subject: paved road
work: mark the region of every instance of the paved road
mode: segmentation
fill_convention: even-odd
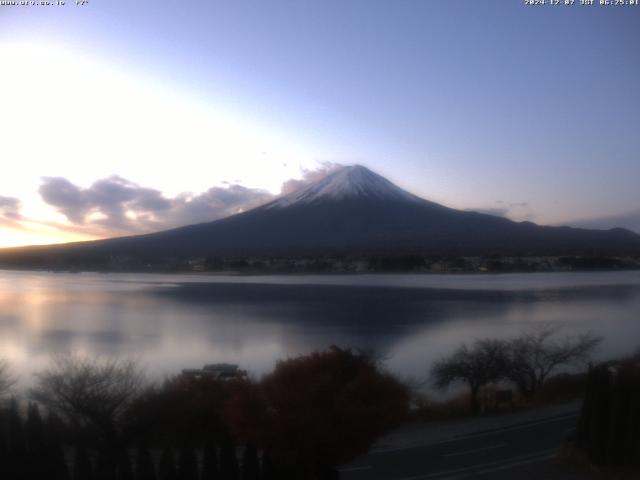
[[[577,422],[577,412],[472,434],[453,440],[429,445],[381,449],[372,452],[341,469],[341,480],[445,480],[471,478],[488,479],[557,479],[576,478],[566,472],[559,472],[551,461],[564,441],[574,430]]]

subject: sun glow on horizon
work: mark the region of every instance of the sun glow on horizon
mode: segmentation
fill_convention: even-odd
[[[292,141],[283,133],[225,105],[222,92],[212,92],[212,98],[198,98],[174,87],[163,85],[160,81],[133,75],[60,47],[19,42],[6,42],[0,46],[0,63],[5,71],[0,96],[3,114],[0,118],[0,130],[4,133],[0,151],[7,174],[0,178],[0,196],[20,198],[24,210],[36,214],[28,216],[33,225],[0,224],[0,247],[32,244],[55,243],[96,238],[69,228],[56,229],[53,225],[55,211],[41,200],[37,193],[42,176],[62,176],[87,187],[98,179],[117,174],[135,182],[157,188],[167,195],[177,195],[183,192],[202,192],[217,184],[241,180],[243,185],[265,188],[275,193],[285,179],[297,176],[301,166],[311,166],[314,161],[308,149]]]
[[[5,248],[54,244],[98,239],[98,237],[90,235],[62,231],[56,228],[43,226],[38,226],[31,228],[22,226],[18,228],[14,227],[0,226],[0,248]]]

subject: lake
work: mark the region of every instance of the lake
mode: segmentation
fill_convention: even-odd
[[[606,337],[599,351],[600,358],[629,353],[640,347],[640,272],[552,273],[488,275],[266,275],[259,276],[68,273],[0,271],[0,358],[8,359],[24,387],[33,381],[33,373],[46,366],[52,355],[70,352],[103,356],[120,355],[137,358],[153,376],[178,373],[182,368],[197,368],[209,362],[235,362],[257,376],[272,369],[276,360],[334,345],[373,349],[385,358],[388,368],[402,376],[423,379],[432,361],[452,350],[462,342],[484,337],[506,337],[547,322],[560,323],[568,336],[590,330]]]

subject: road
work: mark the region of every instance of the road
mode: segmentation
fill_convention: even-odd
[[[341,469],[340,479],[345,480],[445,480],[472,478],[497,480],[558,479],[579,478],[568,472],[561,471],[552,461],[560,446],[574,430],[577,422],[577,412],[470,434],[454,440],[426,445],[381,449],[373,451]]]

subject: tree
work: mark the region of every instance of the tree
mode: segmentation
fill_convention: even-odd
[[[209,376],[199,377],[184,375],[179,375],[166,380],[162,385],[146,390],[129,410],[127,422],[131,430],[139,437],[143,437],[165,444],[169,438],[172,445],[204,445],[213,437],[218,437],[222,427],[222,415],[226,394],[226,381]],[[162,418],[162,422],[157,422],[158,418]]]
[[[588,332],[577,336],[558,339],[554,337],[561,327],[549,325],[546,325],[524,333],[508,342],[508,364],[506,377],[514,383],[522,395],[527,398],[532,398],[551,373],[559,367],[580,363],[587,363],[592,353],[601,342],[603,338]]]
[[[120,457],[122,442],[120,435],[124,416],[132,402],[139,396],[143,383],[143,377],[136,363],[129,360],[101,360],[84,357],[63,356],[55,358],[50,367],[37,375],[37,384],[33,392],[34,398],[75,426],[95,432],[106,459],[115,465]]]
[[[185,447],[179,451],[178,468],[178,476],[179,480],[198,480],[198,461],[194,449]]]
[[[31,454],[44,452],[46,449],[44,426],[37,403],[29,403],[27,416],[26,431],[27,444]]]
[[[136,464],[137,480],[156,480],[156,475],[154,463],[151,455],[148,449],[142,446],[138,448],[136,459]]]
[[[239,476],[239,470],[238,461],[236,453],[236,446],[231,435],[227,432],[224,432],[222,438],[220,453],[219,467],[220,469],[220,477],[225,480],[238,480]]]
[[[205,446],[203,457],[202,480],[216,480],[221,478],[219,473],[217,452],[215,443],[209,440]]]
[[[576,435],[577,445],[587,453],[589,460],[597,465],[603,465],[636,467],[640,466],[640,388],[640,357],[589,367],[586,389]]]
[[[245,447],[243,454],[242,461],[242,480],[259,480],[260,476],[260,468],[257,450],[255,446],[250,444]]]
[[[34,403],[30,403],[28,409],[26,428],[26,435],[28,450],[28,457],[30,477],[34,479],[46,478],[49,472],[46,463],[48,454],[43,421],[38,406]]]
[[[134,476],[130,458],[128,452],[124,451],[120,455],[116,472],[116,480],[133,480]]]
[[[431,376],[436,387],[443,389],[456,382],[464,382],[470,387],[470,408],[473,413],[479,413],[478,393],[481,387],[489,383],[497,381],[505,376],[507,363],[506,346],[503,341],[492,339],[481,339],[474,342],[470,348],[464,343],[451,355],[436,362],[431,369]]]
[[[0,428],[0,471],[2,471],[4,476],[10,474],[9,467],[9,449],[5,433],[4,428]],[[5,426],[0,423],[0,427]]]
[[[115,457],[111,454],[108,454],[103,451],[98,451],[96,457],[96,467],[94,473],[95,480],[117,480],[116,476],[118,468],[119,458]]]
[[[24,427],[19,407],[18,401],[13,397],[10,403],[8,423],[9,443],[9,477],[18,480],[28,478],[29,470],[28,466],[27,449]]]
[[[11,375],[8,362],[4,359],[0,359],[0,398],[10,392],[16,381],[14,377]]]
[[[93,480],[93,469],[90,457],[88,452],[86,448],[80,447],[76,449],[74,459],[73,470],[73,474],[74,480]]]
[[[273,462],[272,457],[270,450],[265,450],[262,455],[261,470],[261,480],[277,480],[278,476],[276,470],[276,468]]]
[[[228,402],[227,418],[241,441],[259,446],[269,451],[268,463],[273,461],[278,471],[278,478],[321,478],[322,472],[331,471],[337,466],[368,450],[377,437],[399,424],[408,412],[409,402],[409,390],[391,375],[383,371],[372,355],[334,347],[326,351],[313,353],[279,362],[274,371],[253,388],[239,387]],[[248,419],[241,412],[250,412]],[[258,407],[262,402],[262,413]]]
[[[174,455],[172,449],[168,448],[164,448],[161,454],[159,462],[158,475],[159,480],[177,480],[177,472]]]
[[[47,480],[68,480],[70,476],[69,471],[64,452],[61,429],[61,422],[54,413],[49,412],[45,428],[45,433],[47,449],[47,467],[48,469]]]

